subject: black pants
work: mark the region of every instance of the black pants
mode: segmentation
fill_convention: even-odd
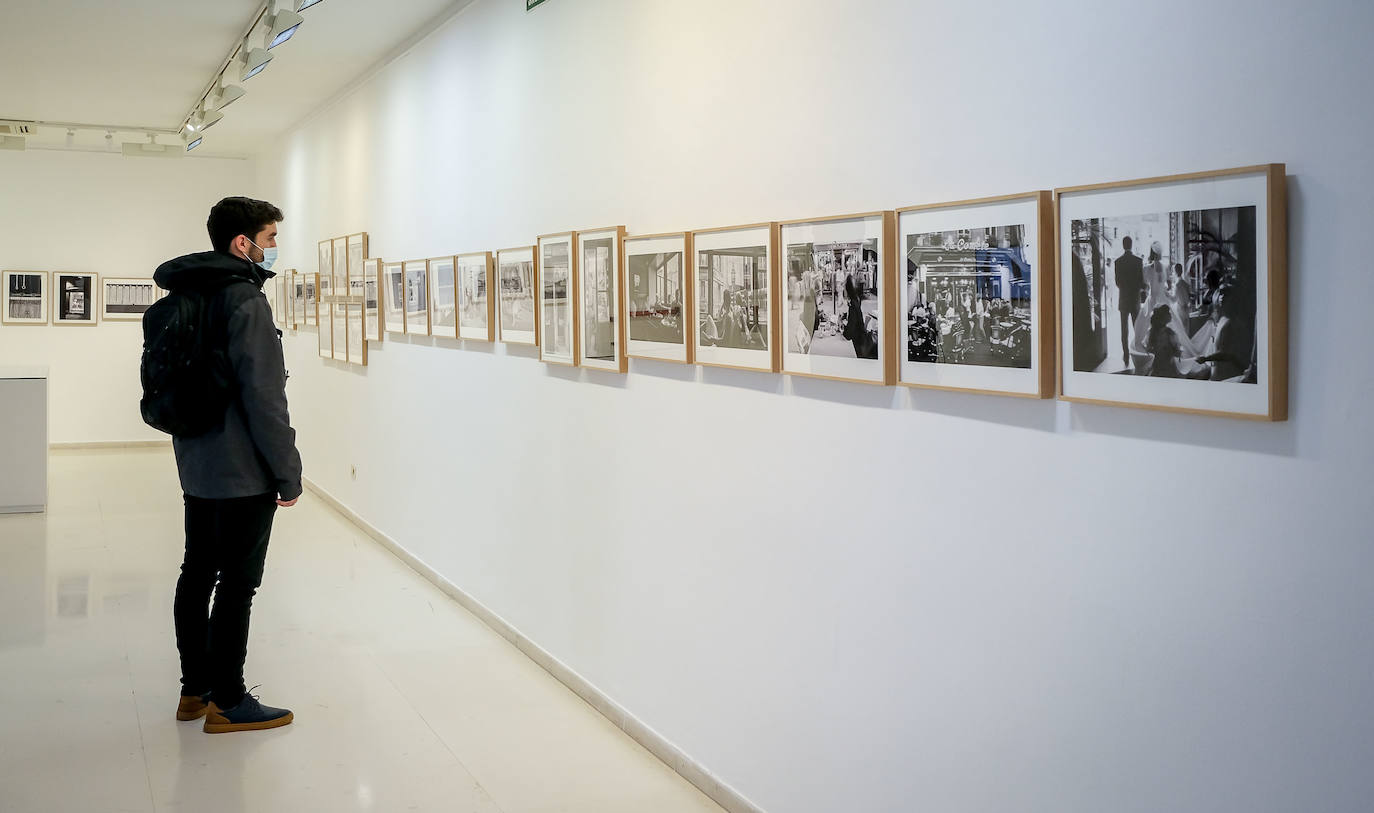
[[[1130,302],[1123,300],[1119,303],[1121,326],[1121,340],[1123,355],[1129,365],[1129,330],[1134,327],[1139,316],[1140,304],[1138,298]]]
[[[177,643],[182,667],[182,695],[213,694],[216,704],[227,709],[239,704],[245,692],[244,673],[252,599],[261,583],[271,527],[277,506],[275,493],[251,497],[217,500],[185,496],[186,551],[175,596],[174,613]],[[212,590],[215,597],[212,611],[210,605]]]

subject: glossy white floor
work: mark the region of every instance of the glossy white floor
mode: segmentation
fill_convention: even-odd
[[[721,810],[514,648],[309,493],[298,507],[279,512],[263,586],[255,603],[247,676],[265,702],[294,708],[298,722],[276,731],[207,736],[197,723],[174,722],[179,677],[170,612],[181,551],[181,501],[169,449],[53,453],[48,515],[0,516],[0,810],[6,813],[126,811],[473,811],[515,813],[574,811],[656,813]]]

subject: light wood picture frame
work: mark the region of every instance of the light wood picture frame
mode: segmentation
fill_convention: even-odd
[[[1288,292],[1286,167],[1281,163],[1063,188],[1055,190],[1058,305],[1058,395],[1064,401],[1263,421],[1284,421],[1288,414]]]
[[[781,343],[780,226],[776,221],[701,229],[692,233],[691,269],[693,282],[688,289],[687,310],[694,343],[694,363],[699,365],[777,373],[782,367]]]
[[[496,284],[498,300],[497,324],[501,343],[538,347],[540,341],[538,304],[538,246],[531,245],[497,250],[496,255]]]
[[[364,331],[367,342],[383,342],[385,332],[382,323],[381,307],[384,279],[384,262],[378,258],[368,258],[363,261],[363,277],[362,292]]]
[[[579,299],[577,287],[579,251],[578,232],[568,231],[537,237],[538,255],[537,263],[540,360],[550,364],[576,367],[579,363],[580,343],[579,338]]]
[[[333,342],[334,336],[332,320],[332,298],[325,287],[329,278],[317,272],[311,272],[308,276],[308,284],[312,283],[316,292],[315,303],[318,354],[321,358],[334,359]]]
[[[125,321],[140,322],[148,308],[160,298],[158,288],[151,278],[127,278],[105,277],[101,280],[101,321]]]
[[[780,221],[780,278],[785,304],[781,321],[782,371],[788,375],[882,385],[897,383],[895,267],[895,216],[892,210]],[[851,325],[855,319],[863,320],[858,330]]]
[[[628,357],[625,351],[626,337],[625,302],[622,292],[625,226],[614,226],[578,231],[578,260],[575,284],[578,300],[579,367],[623,374],[628,371]]]
[[[470,252],[456,255],[458,288],[458,327],[459,337],[465,340],[492,342],[496,340],[497,320],[496,314],[497,300],[494,288],[495,265],[492,252]]]
[[[368,348],[369,340],[367,335],[365,315],[365,304],[350,296],[348,301],[344,303],[344,320],[346,328],[346,350],[345,359],[348,364],[358,366],[368,366]]]
[[[429,282],[428,260],[412,260],[404,262],[404,305],[406,329],[406,335],[427,336],[431,335],[429,296],[428,286]]]
[[[1041,399],[1055,396],[1056,354],[1053,195],[1048,189],[1030,192],[897,208],[897,307],[898,384],[908,387]]]
[[[50,314],[51,282],[49,271],[6,270],[0,273],[0,325],[49,325]]]
[[[429,301],[429,319],[432,336],[458,339],[457,272],[457,261],[454,255],[441,256],[426,260],[428,278],[426,287]]]
[[[98,320],[99,275],[94,273],[76,272],[55,272],[51,274],[52,294],[52,324],[64,326],[97,326]]]
[[[404,335],[406,331],[404,263],[399,261],[383,261],[383,285],[380,293],[381,319],[384,331],[389,334]]]
[[[346,274],[350,282],[364,276],[364,263],[369,255],[369,240],[367,231],[348,235],[344,238],[346,246]],[[350,295],[354,295],[351,288]]]
[[[307,313],[306,324],[310,326],[317,326],[319,322],[319,305],[320,285],[332,276],[333,270],[333,240],[323,240],[318,245],[318,264],[315,274],[307,279],[306,293],[307,301]]]
[[[289,270],[291,296],[290,315],[292,329],[297,330],[304,326],[305,314],[304,274],[295,269]]]
[[[693,364],[695,345],[687,308],[688,292],[693,284],[692,268],[693,242],[691,232],[667,232],[643,235],[627,235],[623,241],[625,260],[622,287],[626,301],[626,353],[629,358],[657,360],[685,364]]]

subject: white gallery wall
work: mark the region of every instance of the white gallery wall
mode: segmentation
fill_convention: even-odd
[[[626,377],[549,368],[523,349],[411,337],[374,344],[366,370],[317,360],[313,328],[288,337],[290,395],[310,478],[534,640],[754,803],[769,811],[1360,811],[1374,792],[1374,731],[1370,503],[1374,377],[1366,330],[1374,288],[1363,241],[1374,200],[1368,97],[1374,12],[1368,4],[1158,1],[1154,3],[666,0],[551,0],[531,14],[511,0],[479,0],[288,135],[259,163],[259,188],[285,209],[283,265],[313,268],[316,241],[366,229],[374,256],[399,260],[531,244],[537,234],[624,223],[632,234],[844,213],[1160,174],[1286,161],[1291,209],[1292,421],[1273,425],[970,395],[919,392],[637,362]]]
[[[210,249],[205,223],[211,206],[226,195],[251,194],[255,177],[249,160],[186,158],[177,160],[124,158],[121,153],[37,151],[0,152],[0,269],[97,273],[101,277],[149,277],[162,261],[187,253]],[[49,441],[56,443],[127,442],[167,439],[143,423],[139,412],[142,327],[138,321],[115,321],[94,326],[49,325],[0,325],[0,364],[45,365],[49,367]]]

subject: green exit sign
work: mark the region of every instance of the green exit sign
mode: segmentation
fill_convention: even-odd
[[[531,10],[547,1],[548,0],[526,0],[527,11]]]

